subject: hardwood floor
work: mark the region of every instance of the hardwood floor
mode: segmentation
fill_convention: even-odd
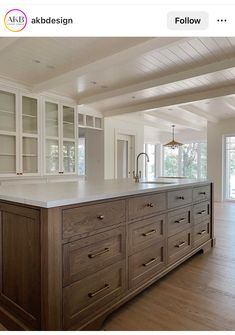
[[[229,203],[215,205],[215,234],[217,241],[216,247],[206,254],[200,254],[196,255],[159,281],[147,289],[135,298],[108,317],[104,325],[103,329],[108,330],[213,330],[235,330],[235,204]],[[4,330],[4,328],[0,326],[0,330]]]
[[[190,259],[158,282],[147,289],[138,296],[108,317],[104,325],[105,330],[205,330],[235,330],[235,204],[229,203],[215,205],[215,234],[217,241],[216,247],[206,254],[199,254]]]

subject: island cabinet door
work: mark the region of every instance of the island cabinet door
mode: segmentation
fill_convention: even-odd
[[[1,258],[0,262],[1,266],[0,299],[1,313],[5,311],[5,315],[10,313],[14,318],[19,320],[30,329],[40,329],[41,294],[40,285],[40,231],[39,210],[4,203],[0,203],[0,221],[1,243],[0,247],[1,253]],[[17,330],[17,324],[11,328]]]
[[[126,278],[125,261],[121,261],[110,266],[68,286],[63,289],[63,329],[78,329],[93,317],[100,313],[119,300],[121,296],[125,293],[126,286],[125,279]]]

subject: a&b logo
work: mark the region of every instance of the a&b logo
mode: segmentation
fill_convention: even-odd
[[[4,23],[7,29],[12,32],[19,32],[23,30],[26,27],[27,23],[27,17],[25,13],[22,10],[18,9],[12,9],[7,12],[4,19]]]

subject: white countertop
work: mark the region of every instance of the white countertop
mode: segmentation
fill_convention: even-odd
[[[47,183],[35,183],[19,184],[7,183],[0,186],[0,200],[4,200],[24,204],[47,208],[74,204],[106,199],[138,194],[144,193],[174,189],[180,187],[194,186],[202,185],[209,182],[204,180],[176,179],[161,178],[156,180],[157,181],[173,183],[171,184],[156,184],[136,183],[130,179],[117,179],[97,181],[87,181],[83,180],[77,181],[71,181]]]

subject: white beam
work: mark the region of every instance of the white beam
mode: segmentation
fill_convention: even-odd
[[[224,102],[226,106],[230,108],[231,109],[233,110],[231,111],[235,111],[235,107],[231,101],[232,100],[227,101],[229,100],[225,100]]]
[[[223,96],[235,95],[235,85],[230,85],[224,87],[212,89],[194,93],[186,94],[179,96],[175,96],[168,98],[158,99],[154,101],[137,104],[126,107],[126,106],[116,109],[102,112],[104,116],[111,116],[128,113],[148,111],[154,110],[158,108],[165,107],[169,107],[179,105],[187,104],[193,102],[210,99]]]
[[[137,58],[144,53],[152,51],[152,50],[164,48],[170,44],[172,45],[177,43],[181,41],[186,39],[184,38],[166,37],[168,38],[153,38],[145,42],[126,49],[114,54],[101,59],[99,59],[91,63],[54,77],[48,80],[39,83],[33,86],[33,92],[38,92],[48,90],[61,85],[65,84],[78,77],[94,71],[94,72],[101,71],[113,66],[116,66],[121,63],[124,63],[132,59]]]
[[[102,93],[79,99],[79,104],[88,104],[115,97],[123,95],[130,93],[135,93],[142,90],[148,89],[155,88],[159,86],[184,80],[224,70],[235,67],[235,57],[228,59],[214,62],[206,65],[193,68],[185,71],[177,72],[161,77],[157,76],[153,79],[144,81],[129,85]]]
[[[169,123],[163,121],[162,123],[161,120],[157,120],[156,118],[149,116],[151,115],[142,114],[141,117],[139,117],[134,114],[130,114],[130,115],[117,116],[116,118],[121,120],[139,124],[152,127],[158,129],[156,130],[167,132],[171,132],[171,130],[169,126]]]
[[[177,109],[179,109],[201,117],[208,121],[215,123],[218,123],[219,119],[205,111],[202,110],[196,106],[192,105],[188,105],[178,106]]]
[[[6,49],[11,45],[16,42],[19,38],[17,37],[9,37],[11,38],[2,37],[0,40],[0,52],[1,52]]]
[[[201,125],[196,124],[195,122],[191,122],[186,120],[179,117],[179,114],[175,115],[177,116],[167,114],[167,113],[155,111],[156,112],[152,111],[153,112],[148,112],[147,114],[169,122],[172,124],[176,124],[189,128],[199,131],[200,131],[205,128]]]

